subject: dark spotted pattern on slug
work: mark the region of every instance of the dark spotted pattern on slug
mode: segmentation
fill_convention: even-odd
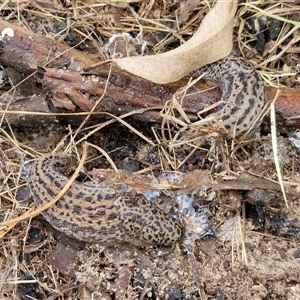
[[[217,120],[222,121],[225,127],[229,132],[233,133],[235,128],[237,137],[241,136],[247,132],[252,126],[263,109],[266,102],[264,84],[260,76],[254,68],[254,66],[244,59],[235,57],[226,57],[216,62],[200,68],[197,72],[200,73],[205,73],[204,78],[213,81],[218,82],[220,88],[222,92],[222,96],[221,101],[225,101],[225,104],[220,105],[215,113],[213,113]],[[257,122],[250,132],[253,133],[259,126],[261,122]]]
[[[127,242],[137,245],[169,245],[182,238],[183,232],[182,224],[171,216],[165,213],[155,204],[147,200],[142,196],[134,196],[130,194],[122,193],[115,190],[82,183],[74,182],[72,186],[58,202],[43,213],[46,220],[54,227],[67,235],[86,242],[110,245]],[[247,132],[254,123],[257,117],[261,112],[266,102],[265,97],[264,85],[259,75],[251,64],[241,59],[228,57],[199,69],[199,73],[206,72],[205,78],[218,82],[222,91],[222,100],[226,103],[221,105],[213,115],[219,120],[223,122],[224,126],[232,133],[236,130],[236,136],[240,136]],[[61,172],[70,165],[70,158],[54,155],[41,158],[41,159],[33,164],[27,180],[34,200],[37,206],[42,206],[52,200],[63,188],[69,179]],[[261,123],[257,122],[252,131],[253,133]]]
[[[78,182],[74,182],[70,188],[60,200],[50,208],[42,213],[46,220],[55,228],[65,234],[81,241],[92,243],[101,243],[105,245],[112,245],[127,242],[140,246],[155,245],[169,245],[174,243],[182,237],[183,229],[180,222],[164,212],[154,203],[139,195],[134,197],[130,194],[123,193],[110,189],[82,183]],[[28,184],[35,202],[39,207],[51,201],[63,188],[69,179],[61,173],[61,169],[65,169],[70,163],[70,158],[57,155],[52,155],[47,157],[43,157],[32,165],[28,179]]]

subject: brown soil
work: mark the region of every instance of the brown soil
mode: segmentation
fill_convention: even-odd
[[[220,135],[213,149],[204,143],[203,150],[198,151],[178,170],[185,173],[204,169],[212,176],[209,188],[200,188],[193,204],[198,211],[204,208],[211,227],[217,234],[217,238],[207,237],[195,243],[194,256],[188,255],[180,243],[169,248],[165,247],[139,248],[127,244],[114,247],[84,244],[69,238],[56,231],[40,216],[0,229],[0,299],[200,299],[200,291],[204,291],[206,299],[270,299],[295,300],[300,298],[300,214],[299,191],[300,172],[299,151],[299,133],[288,134],[284,133],[277,137],[278,157],[286,194],[286,202],[279,186],[270,132],[259,132],[255,138],[236,148]],[[87,39],[80,45],[80,49],[99,56],[98,50],[112,34],[125,31],[137,36],[139,28],[131,12],[120,4],[111,5],[99,5],[109,1],[87,1],[90,5],[77,2],[64,1],[64,5],[49,1],[27,1],[19,5],[5,2],[0,8],[1,17],[8,21],[30,29],[38,34],[54,36],[58,29],[67,26],[68,16],[74,23],[66,36],[60,35],[66,44],[73,45],[84,39],[84,33],[93,30],[93,39]],[[60,152],[72,148],[74,152],[81,153],[82,144],[74,144],[86,135],[89,129],[84,126],[77,132],[78,126],[61,122],[47,123],[37,127],[34,123],[12,128],[5,118],[1,119],[0,136],[1,149],[0,158],[0,221],[11,219],[35,208],[21,173],[24,163],[53,151]],[[287,37],[273,50],[272,45],[293,30],[295,25],[276,20],[276,15],[298,21],[292,12],[298,9],[297,4],[281,1],[281,6],[274,13],[275,18],[257,16],[246,6],[240,5],[235,30],[240,35],[234,35],[236,53],[259,63],[270,58],[275,57],[262,71],[269,75],[278,72],[295,73],[280,77],[280,83],[293,88],[299,88],[297,72],[299,57],[298,44],[291,43],[291,37]],[[110,156],[117,167],[131,173],[153,174],[157,179],[167,168],[166,158],[159,147],[153,146],[121,124],[115,123],[90,136],[87,141],[102,147]],[[175,20],[176,12],[181,26],[198,14],[208,12],[206,1],[195,1],[197,5],[191,9],[184,0],[179,3],[167,0],[150,2],[133,1],[131,5],[139,15],[145,19]],[[111,168],[110,164],[94,150],[89,149],[89,160],[85,165],[87,173],[95,168]],[[147,124],[138,123],[128,120],[140,132],[156,143],[154,133],[161,132]],[[0,88],[3,101],[15,96],[10,79],[5,79]],[[165,33],[156,33],[148,23],[143,21],[144,37],[153,43]],[[164,51],[179,45],[174,35],[166,42]],[[19,99],[28,94],[28,88],[17,90]],[[271,2],[260,9],[277,8],[277,1]],[[197,27],[197,22],[191,23],[181,35]],[[186,152],[181,149],[175,157],[182,160]],[[200,272],[200,284],[195,281],[195,268]],[[284,53],[280,52],[287,44],[288,48]],[[161,21],[164,25],[171,26],[169,22]],[[78,180],[85,180],[84,173]],[[80,21],[80,17],[84,16],[84,22]],[[13,74],[3,66],[8,74]]]

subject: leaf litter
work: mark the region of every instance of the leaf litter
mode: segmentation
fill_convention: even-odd
[[[179,98],[163,111],[165,123],[160,127],[145,132],[135,124],[138,129],[134,135],[120,125],[107,129],[104,125],[89,138],[107,151],[118,168],[126,166],[118,180],[139,189],[163,189],[165,196],[160,202],[166,211],[174,209],[167,190],[185,189],[185,193],[197,192],[194,201],[194,208],[206,207],[206,214],[218,234],[218,239],[207,239],[197,242],[194,252],[195,260],[188,264],[188,256],[177,245],[175,249],[156,248],[140,249],[126,245],[111,249],[96,245],[87,246],[64,237],[50,227],[39,217],[30,222],[13,223],[1,231],[1,254],[0,291],[2,299],[200,299],[199,288],[194,282],[193,268],[199,270],[204,292],[208,299],[297,299],[300,292],[300,270],[298,265],[299,237],[299,160],[291,143],[284,137],[278,138],[278,157],[274,157],[269,135],[232,144],[218,135],[209,126],[203,129],[213,142],[207,148],[207,140],[185,141],[184,145],[193,146],[193,153],[187,148],[188,156],[170,150],[169,139],[190,122],[182,110]],[[191,8],[186,1],[163,2],[155,1],[145,2],[91,1],[85,4],[67,2],[63,5],[55,2],[46,4],[42,1],[27,1],[22,7],[6,2],[1,6],[1,13],[9,15],[8,20],[27,26],[29,20],[30,28],[41,34],[47,32],[54,37],[60,35],[61,40],[74,37],[79,40],[86,38],[90,28],[98,28],[97,42],[103,46],[113,34],[121,34],[125,32],[140,34],[142,29],[141,41],[152,41],[157,32],[162,32],[162,38],[153,46],[155,57],[143,57],[127,58],[123,61],[130,72],[145,60],[144,74],[137,74],[155,82],[169,82],[189,73],[198,64],[204,64],[220,55],[227,55],[232,35],[232,13],[227,19],[225,13],[220,20],[227,22],[227,32],[210,23],[203,41],[198,21],[214,6],[213,2],[199,1]],[[248,1],[239,6],[234,26],[234,51],[246,57],[259,67],[266,81],[275,85],[285,85],[289,80],[291,87],[298,87],[297,80],[292,80],[290,72],[285,72],[288,64],[292,70],[298,57],[293,48],[297,46],[297,20],[290,21],[298,7],[287,2],[270,1],[265,8]],[[18,192],[24,185],[20,172],[25,162],[51,150],[62,151],[68,147],[81,154],[82,143],[76,144],[76,135],[83,139],[85,134],[74,132],[71,127],[61,129],[56,132],[58,143],[47,139],[47,145],[32,143],[38,134],[47,137],[51,128],[42,128],[35,134],[25,133],[1,122],[1,221],[13,219],[20,215],[31,212],[34,206],[30,200],[17,201]],[[266,19],[272,29],[272,19],[281,21],[281,31],[274,41],[266,41],[262,53],[254,40],[262,38]],[[289,206],[285,206],[278,182],[278,173],[275,169],[275,161],[279,162]],[[91,170],[95,166],[111,167],[104,157],[95,156],[85,164]],[[157,178],[164,172],[170,176],[175,168],[181,181],[175,183]],[[275,203],[269,200],[270,193],[265,194],[259,190],[254,196],[247,193],[254,187],[267,191],[277,191]],[[100,177],[99,184],[107,184],[105,178],[111,179],[113,175],[107,175],[107,170],[89,174],[93,178]],[[62,33],[53,34],[52,26],[65,22],[66,17],[71,17],[72,22],[66,22]],[[154,147],[139,138],[138,131],[153,138],[158,146]],[[203,55],[203,62],[197,57],[202,46],[207,53],[220,49],[221,54]],[[134,156],[130,153],[137,155],[139,167],[134,178],[126,169],[135,169]],[[215,5],[230,5],[230,1],[220,1]],[[224,42],[222,34],[229,35],[229,42]],[[212,46],[221,40],[223,47]],[[175,50],[170,50],[172,43],[178,44]],[[89,37],[86,42],[93,45],[93,40]],[[188,92],[188,87],[182,89],[181,94]],[[260,201],[267,205],[252,205]],[[50,19],[50,23],[45,23],[45,16]],[[134,5],[134,12],[127,5]],[[210,42],[201,44],[206,38]],[[189,38],[190,42],[180,45]],[[181,60],[182,54],[188,61]],[[219,17],[213,14],[213,21]],[[178,69],[172,72],[170,66]],[[72,254],[67,260],[66,253]],[[196,64],[191,68],[190,61]]]

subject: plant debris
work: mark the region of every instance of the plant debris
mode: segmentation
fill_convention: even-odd
[[[85,113],[78,118],[78,106],[89,111],[95,109],[87,101],[89,95],[72,94],[77,102],[59,102],[62,98],[57,80],[59,72],[52,73],[54,66],[44,66],[36,76],[43,76],[56,90],[56,98],[31,76],[19,71],[27,60],[20,58],[15,68],[3,65],[0,71],[1,122],[0,127],[0,299],[194,299],[298,299],[300,292],[299,236],[300,208],[299,197],[300,189],[299,132],[282,130],[278,133],[275,159],[270,134],[265,130],[253,137],[242,140],[228,140],[208,126],[204,129],[210,140],[201,141],[192,154],[189,149],[175,154],[170,152],[169,137],[176,136],[181,121],[186,116],[178,97],[176,109],[170,111],[166,105],[161,112],[170,121],[161,125],[138,122],[109,114],[114,120],[101,119],[98,123],[91,123],[91,114]],[[217,238],[207,237],[196,242],[193,249],[193,257],[179,244],[169,247],[138,248],[127,244],[114,247],[85,244],[71,239],[54,230],[42,217],[4,224],[35,210],[23,177],[22,171],[27,163],[51,152],[72,153],[80,157],[85,140],[90,144],[88,158],[76,180],[97,180],[100,185],[130,186],[142,192],[160,191],[159,205],[167,212],[174,210],[173,198],[178,196],[179,191],[194,195],[193,208],[198,216],[204,211],[206,220],[215,231]],[[0,6],[2,20],[31,31],[41,37],[47,37],[83,52],[91,57],[87,65],[106,60],[105,46],[113,35],[126,36],[135,43],[147,43],[147,54],[169,53],[191,39],[205,16],[209,14],[215,1],[124,1],[47,1],[32,0],[28,1],[4,1]],[[246,1],[238,4],[233,33],[233,53],[249,60],[256,66],[267,85],[299,89],[299,5],[290,1],[271,1],[261,3]],[[35,112],[29,119],[19,112],[7,111],[10,104],[24,110],[24,98],[31,100]],[[72,109],[73,123],[50,112],[53,107],[60,113],[59,103]],[[68,71],[64,61],[58,60],[55,66],[66,77],[80,74]],[[280,164],[281,182],[287,197],[287,206],[283,197],[275,164]],[[112,78],[121,94],[125,82],[119,78]],[[109,85],[108,81],[94,100],[101,104],[100,94]],[[188,94],[190,90],[188,85],[179,90],[179,94]],[[6,30],[5,39],[13,34],[13,30]],[[23,123],[13,123],[11,118],[20,119]],[[89,84],[96,86],[91,75]],[[19,47],[32,47],[24,43]],[[139,47],[135,54],[143,52]]]

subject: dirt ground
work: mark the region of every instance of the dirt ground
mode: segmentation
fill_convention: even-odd
[[[300,184],[299,134],[296,130],[292,132],[277,132],[278,155],[274,157],[271,132],[260,130],[255,137],[248,140],[240,147],[232,147],[230,141],[220,135],[212,148],[211,142],[205,143],[178,171],[189,174],[194,182],[199,181],[199,186],[193,202],[196,211],[204,211],[207,224],[216,232],[215,237],[208,236],[196,242],[193,254],[188,253],[180,242],[172,247],[155,247],[141,248],[126,244],[114,247],[92,244],[85,244],[65,236],[50,226],[41,215],[0,229],[0,299],[109,299],[199,299],[203,298],[221,300],[225,299],[286,300],[300,299]],[[73,138],[77,125],[64,123],[28,124],[14,126],[6,122],[5,115],[1,119],[0,136],[1,150],[0,159],[0,222],[11,219],[35,208],[22,173],[24,163],[50,152],[61,152],[86,135],[85,127]],[[290,69],[273,84],[287,85],[295,89],[299,88],[299,42],[291,43],[292,37],[287,34],[288,30],[292,31],[295,25],[288,24],[278,16],[294,20],[297,3],[271,1],[259,8],[272,11],[274,17],[257,15],[250,6],[246,9],[244,5],[253,3],[245,1],[240,3],[234,33],[235,48],[236,53],[260,62],[276,56],[277,60],[261,69],[268,85],[273,74]],[[80,14],[88,13],[87,4],[75,1],[59,3],[48,1],[23,1],[18,6],[16,2],[0,4],[0,15],[8,21],[30,29],[39,34],[59,35],[58,28],[67,26],[68,18],[77,22],[62,40],[71,46],[83,39],[82,32],[93,27],[98,36],[94,41],[88,40],[80,46],[83,51],[97,52],[94,48],[102,46],[112,34],[129,28],[129,22],[135,22],[129,10],[120,5],[110,5],[105,1],[88,1],[89,7],[93,7],[98,19],[92,14],[85,24],[79,21]],[[90,136],[87,142],[101,146],[108,153],[118,169],[133,173],[151,175],[157,179],[167,170],[161,168],[167,163],[159,147],[151,145],[123,125],[115,123]],[[207,1],[197,1],[191,9],[185,1],[153,1],[148,2],[132,1],[131,7],[145,19],[159,17],[166,26],[171,26],[167,20],[174,20],[177,13],[184,21],[191,20],[200,11],[207,13]],[[91,159],[85,164],[85,173],[93,177],[97,169],[111,168],[110,163],[91,148],[89,154]],[[154,142],[160,125],[138,123],[131,121],[131,125]],[[2,104],[8,99],[7,94],[21,99],[24,91],[14,89],[9,79],[5,79],[0,87]],[[163,191],[162,207],[176,211],[177,207],[167,191]],[[285,200],[279,182],[275,163],[279,162],[286,195]],[[144,37],[159,39],[159,34],[149,34],[151,28],[145,20]],[[205,172],[210,186],[201,186],[202,178],[197,178],[198,170]],[[178,46],[178,41],[172,39],[164,50]],[[270,52],[271,44],[281,40],[281,46]],[[176,155],[181,161],[187,151],[181,149]],[[82,143],[72,148],[80,155],[82,148]],[[129,32],[136,36],[139,32],[138,26]],[[243,22],[247,23],[242,32],[238,30]],[[50,12],[53,16],[52,20],[43,16]],[[86,175],[82,174],[78,180],[85,181]],[[300,34],[297,28],[294,39]]]

